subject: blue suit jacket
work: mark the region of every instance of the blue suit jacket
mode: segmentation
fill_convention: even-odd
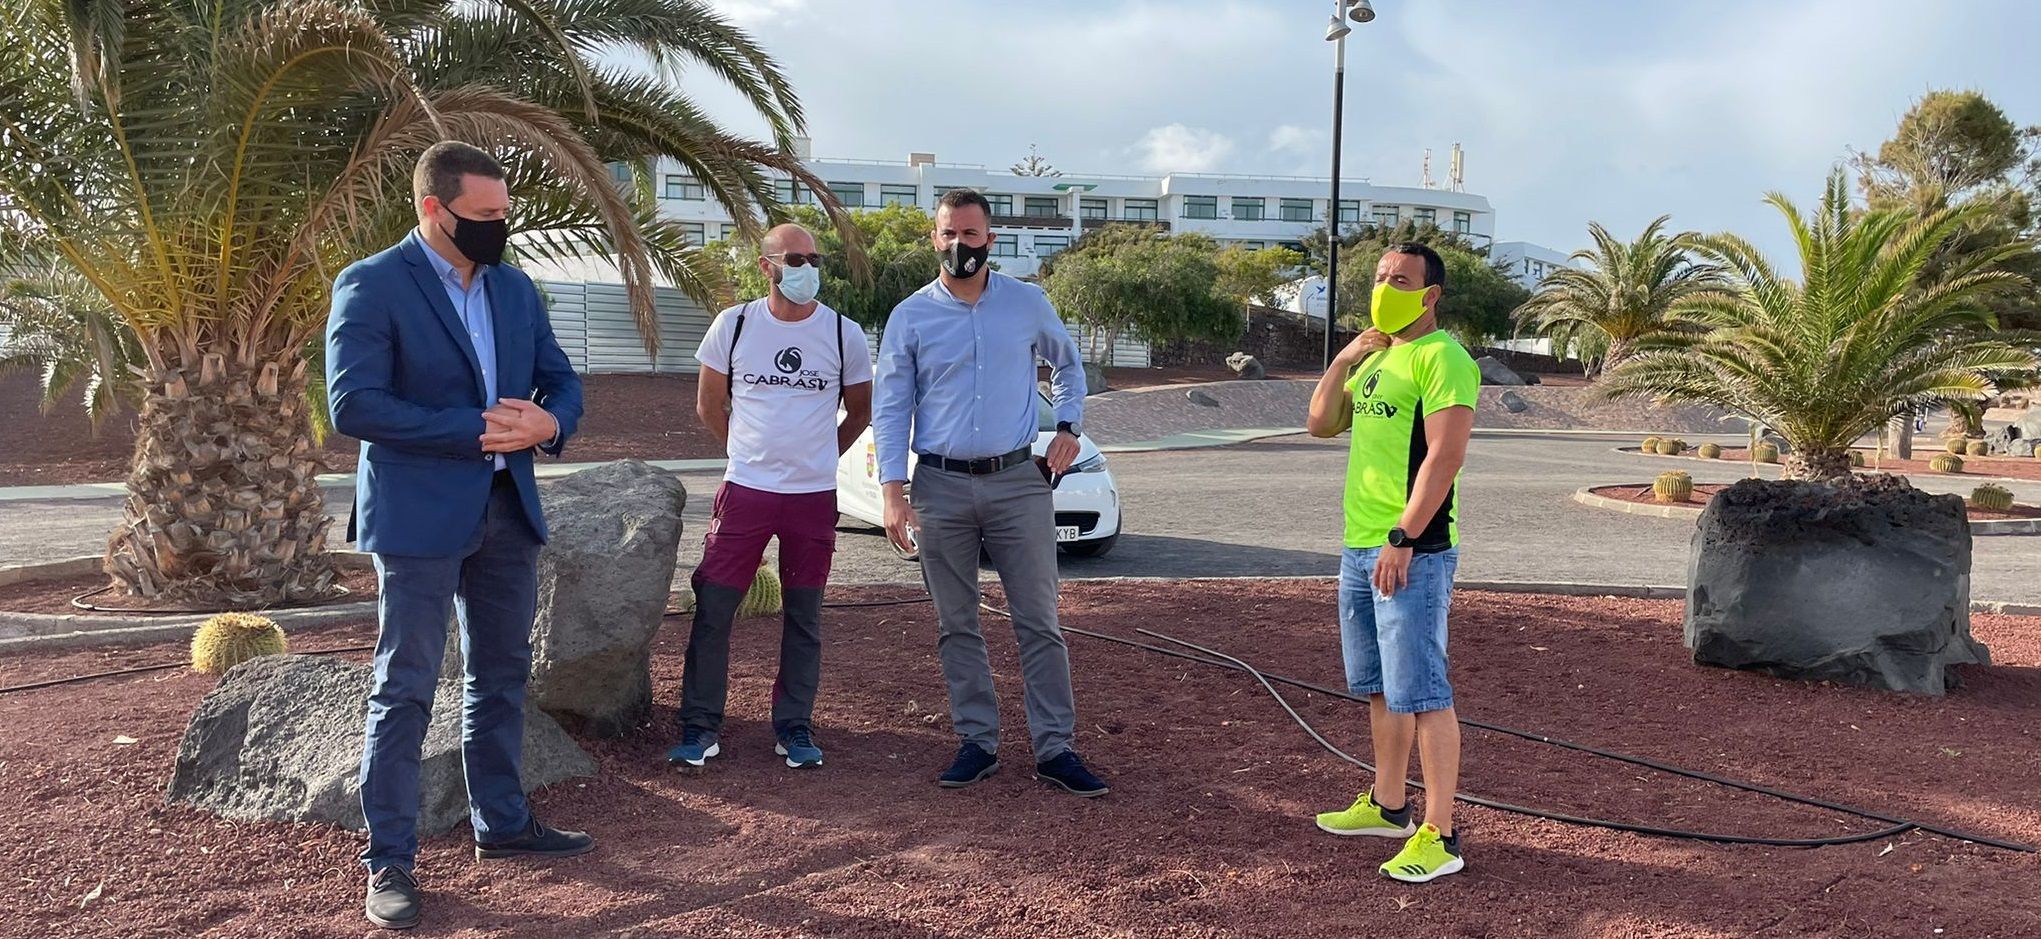
[[[335,281],[326,339],[327,390],[334,427],[362,442],[350,536],[363,551],[403,556],[448,557],[462,549],[481,525],[492,485],[494,455],[482,451],[483,412],[488,406],[480,367],[466,331],[421,246],[409,238],[346,269]],[[558,419],[560,434],[547,451],[558,456],[583,412],[581,381],[558,344],[535,286],[523,272],[498,264],[483,272],[494,324],[499,397],[532,399]],[[534,478],[532,451],[504,454],[532,528],[543,541],[547,535]]]

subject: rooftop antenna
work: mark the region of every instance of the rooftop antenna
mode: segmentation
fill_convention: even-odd
[[[1464,172],[1463,151],[1460,144],[1456,142],[1452,146],[1449,171],[1449,189],[1454,192],[1464,192]]]
[[[1423,153],[1421,185],[1425,189],[1432,189],[1436,188],[1431,171],[1431,162],[1432,152],[1430,148],[1426,148]]]

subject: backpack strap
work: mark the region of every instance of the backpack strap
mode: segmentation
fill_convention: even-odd
[[[744,328],[746,313],[753,301],[749,301],[738,308],[732,335],[728,360],[729,369],[727,373],[728,377],[734,378],[736,374],[736,361],[738,341]],[[726,394],[734,403],[734,385],[726,389]]]

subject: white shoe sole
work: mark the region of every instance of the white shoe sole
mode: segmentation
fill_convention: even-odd
[[[686,760],[670,761],[677,765],[693,768],[704,768],[707,760],[720,755],[720,743],[712,743],[704,752],[702,761]]]
[[[785,760],[786,765],[790,768],[803,768],[813,766],[822,766],[822,760],[819,758],[809,763],[801,763],[790,758]],[[775,749],[776,754],[783,757],[788,757],[788,749],[782,744],[776,744]]]
[[[1403,829],[1390,829],[1384,828],[1352,830],[1343,830],[1330,827],[1322,822],[1316,822],[1317,827],[1322,831],[1339,836],[1369,836],[1393,838],[1407,838],[1415,834],[1416,830],[1415,824],[1407,824]]]
[[[1414,875],[1382,870],[1383,874],[1391,879],[1406,883],[1421,884],[1462,870],[1465,866],[1463,858],[1454,857],[1434,870],[1426,874]]]

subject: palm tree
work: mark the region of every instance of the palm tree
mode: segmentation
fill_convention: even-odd
[[[1620,242],[1598,223],[1590,222],[1589,233],[1596,247],[1573,253],[1572,260],[1589,262],[1589,268],[1562,268],[1546,277],[1532,297],[1513,313],[1521,328],[1552,339],[1557,356],[1571,351],[1579,356],[1591,374],[1613,368],[1630,355],[1639,342],[1674,327],[1669,313],[1680,300],[1716,285],[1717,269],[1691,261],[1695,233],[1664,234],[1669,215],[1652,221],[1633,242]]]
[[[1784,196],[1773,192],[1767,200],[1788,222],[1797,245],[1803,281],[1781,278],[1749,242],[1728,233],[1695,239],[1695,251],[1727,269],[1727,286],[1683,298],[1673,315],[1695,331],[1663,335],[1603,377],[1605,393],[1717,405],[1779,431],[1794,451],[1785,462],[1788,478],[1825,479],[1849,475],[1848,447],[1892,417],[1928,406],[1981,399],[1991,391],[1993,374],[2034,367],[2035,357],[1999,335],[1985,301],[1996,291],[2019,286],[2021,277],[1995,268],[2007,253],[2032,249],[2019,243],[1965,257],[1928,284],[1918,276],[1950,235],[1975,222],[1976,207],[1957,207],[1924,214],[1905,208],[1854,210],[1846,177],[1839,169],[1830,178],[1818,212],[1806,217]]]
[[[45,412],[75,393],[95,428],[108,417],[135,406],[139,390],[130,380],[130,369],[143,361],[133,331],[117,317],[99,292],[68,264],[52,258],[0,258],[0,335],[7,339],[0,351],[0,371],[31,370],[37,374]]]
[[[325,506],[318,487],[316,339],[325,323],[330,282],[344,264],[395,241],[411,223],[409,168],[422,149],[445,138],[486,146],[507,164],[518,201],[516,249],[528,258],[600,252],[616,259],[649,349],[658,341],[651,290],[660,278],[707,302],[717,290],[715,270],[654,207],[650,176],[638,169],[620,186],[611,166],[641,167],[660,157],[680,162],[748,233],[778,211],[772,176],[789,176],[817,193],[840,226],[849,224],[828,190],[790,155],[803,113],[779,66],[749,38],[697,0],[15,0],[0,16],[0,257],[59,258],[134,336],[141,409],[124,523],[111,534],[105,569],[132,593],[165,605],[245,607],[317,598],[332,592]],[[720,129],[668,81],[684,63],[737,89],[772,131],[772,143],[749,140]]]

